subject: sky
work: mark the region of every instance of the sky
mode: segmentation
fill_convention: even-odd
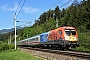
[[[14,20],[15,12],[17,17],[16,20],[21,22],[17,22],[16,25],[17,26],[23,25],[24,23],[24,26],[30,25],[25,23],[30,22],[31,22],[31,24],[32,26],[35,22],[35,18],[37,20],[40,16],[41,14],[48,11],[49,9],[54,10],[56,6],[58,6],[62,8],[59,9],[66,8],[69,6],[70,6],[70,4],[74,1],[72,0],[67,4],[62,7],[61,7],[62,5],[69,1],[70,0],[26,0],[26,1],[24,0],[1,0],[0,3],[0,30],[3,29],[7,29],[14,28]],[[78,0],[79,2],[83,0]],[[23,5],[23,4],[24,2],[25,1],[25,4]],[[21,1],[21,3],[19,2]],[[22,5],[24,6],[22,7],[22,6]],[[20,8],[23,7],[22,8],[22,9]],[[20,9],[22,10],[20,11],[20,10]],[[19,14],[19,10],[20,12]]]

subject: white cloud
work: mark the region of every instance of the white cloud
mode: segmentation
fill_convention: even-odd
[[[16,1],[14,7],[10,7],[7,5],[0,6],[0,10],[9,11],[16,11],[17,10],[17,13],[20,9],[20,7],[18,7],[18,2],[17,4]],[[39,10],[39,9],[31,7],[24,7],[23,6],[22,11],[24,11],[24,13],[35,13],[41,10]],[[18,10],[16,9],[18,8]]]
[[[0,10],[6,10],[8,8],[5,8],[9,5],[2,5],[4,6],[0,6]]]
[[[39,10],[39,9],[31,7],[24,7],[23,9],[25,13],[35,13],[41,10]]]
[[[0,9],[6,11],[16,11],[18,7],[18,5],[15,1],[15,6],[11,8],[12,7],[8,7],[8,5],[6,5],[0,6]]]
[[[8,8],[7,11],[16,11],[18,7],[18,5],[15,1],[15,6],[12,8]]]

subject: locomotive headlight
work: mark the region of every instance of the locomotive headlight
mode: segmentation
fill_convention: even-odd
[[[65,35],[64,39],[67,40],[69,40],[69,36],[67,35]]]
[[[74,39],[75,40],[77,40],[75,36]]]

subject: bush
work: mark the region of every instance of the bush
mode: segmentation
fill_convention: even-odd
[[[14,49],[14,45],[12,44],[2,43],[0,46],[0,52],[3,51],[11,49]]]
[[[4,51],[9,49],[9,45],[5,43],[4,43],[2,44],[1,45],[1,51]]]
[[[90,50],[87,48],[83,46],[78,46],[80,47],[76,47],[76,50],[83,51],[85,51],[90,52]]]
[[[76,50],[85,51],[90,51],[90,32],[88,31],[86,32],[82,32],[84,33],[79,32],[79,36],[80,46],[76,48]]]
[[[14,47],[15,49],[14,44],[9,44],[9,49],[14,49]]]

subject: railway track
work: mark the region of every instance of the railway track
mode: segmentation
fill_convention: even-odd
[[[81,52],[73,51],[68,51],[58,50],[46,49],[37,48],[27,47],[23,47],[24,49],[28,49],[32,50],[45,52],[57,54],[65,55],[68,56],[66,55],[73,57],[80,58],[84,59],[83,58],[87,60],[90,60],[90,53]]]

